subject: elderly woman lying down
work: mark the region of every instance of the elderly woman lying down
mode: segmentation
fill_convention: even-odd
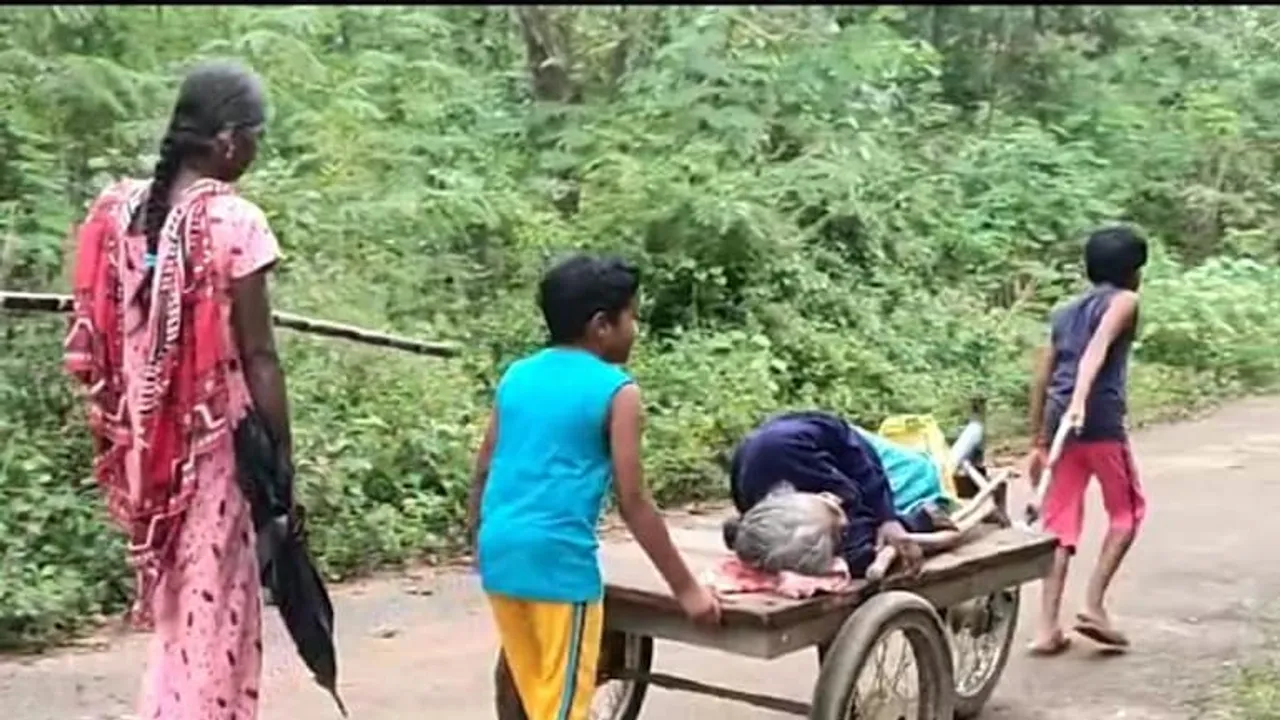
[[[896,446],[833,415],[819,412],[798,412],[774,417],[750,433],[736,449],[731,466],[731,494],[740,516],[725,522],[725,541],[745,565],[768,572],[789,571],[813,576],[830,572],[836,556],[843,559],[852,577],[881,577],[887,569],[884,565],[896,556],[910,573],[918,569],[926,550],[944,549],[957,543],[960,535],[942,507],[947,501],[942,492],[938,470],[927,456]],[[895,470],[893,483],[885,472],[886,463]]]

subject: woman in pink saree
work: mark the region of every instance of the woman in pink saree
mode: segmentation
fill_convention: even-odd
[[[252,411],[267,425],[286,464],[292,456],[284,376],[275,350],[266,277],[278,258],[278,245],[259,207],[238,195],[232,185],[254,161],[267,110],[261,82],[253,73],[230,63],[208,63],[195,68],[183,82],[151,180],[122,180],[101,193],[79,230],[74,272],[75,314],[66,342],[66,366],[84,388],[95,451],[94,472],[113,518],[125,529],[138,584],[133,620],[155,630],[139,708],[139,720],[256,720],[261,672],[261,587],[250,509],[237,482],[234,430]]]

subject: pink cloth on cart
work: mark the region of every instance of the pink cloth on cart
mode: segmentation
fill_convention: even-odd
[[[809,576],[791,572],[769,573],[750,568],[735,557],[729,557],[704,575],[703,581],[718,595],[769,593],[792,599],[804,599],[820,594],[833,594],[851,591],[857,587],[842,559],[836,559],[829,573],[819,576]]]

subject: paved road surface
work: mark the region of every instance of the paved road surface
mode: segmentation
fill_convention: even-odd
[[[1137,646],[1127,657],[1099,657],[1080,643],[1066,657],[1039,661],[1022,655],[1033,602],[1025,602],[1017,655],[1012,660],[985,717],[1025,720],[1177,720],[1199,717],[1209,688],[1229,671],[1231,661],[1259,652],[1263,639],[1259,628],[1280,585],[1274,549],[1280,545],[1280,524],[1271,513],[1280,506],[1280,398],[1240,402],[1200,422],[1151,429],[1135,437],[1136,453],[1150,500],[1150,518],[1119,581],[1113,609]],[[383,720],[492,718],[490,672],[495,640],[474,580],[457,572],[423,573],[418,576],[381,579],[337,590],[345,697],[356,719]],[[128,716],[143,662],[141,637],[123,637],[90,651],[71,651],[35,660],[0,661],[0,705],[10,720],[112,720]],[[768,664],[659,644],[656,663],[661,669],[705,681],[805,700],[811,689],[817,662],[807,654]],[[335,717],[327,696],[310,684],[273,615],[268,637],[268,678],[264,683],[264,720]],[[740,720],[786,717],[732,704],[659,690],[651,693],[644,718],[678,720],[712,717]],[[1090,536],[1080,556],[1091,563],[1101,531],[1101,508],[1095,490],[1091,500]],[[1073,613],[1080,600],[1086,567],[1076,573],[1066,609]]]

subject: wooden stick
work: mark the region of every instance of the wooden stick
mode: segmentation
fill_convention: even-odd
[[[69,313],[73,310],[74,302],[72,296],[52,294],[0,291],[0,309],[7,310],[29,311],[63,313]]]
[[[353,326],[314,319],[277,311],[273,316],[276,325],[309,334],[339,338],[374,346],[392,348],[422,355],[447,358],[460,355],[459,347],[451,344],[425,341],[376,332]],[[25,293],[0,291],[0,310],[5,310],[68,313],[73,310],[74,302],[72,296],[43,293]]]

